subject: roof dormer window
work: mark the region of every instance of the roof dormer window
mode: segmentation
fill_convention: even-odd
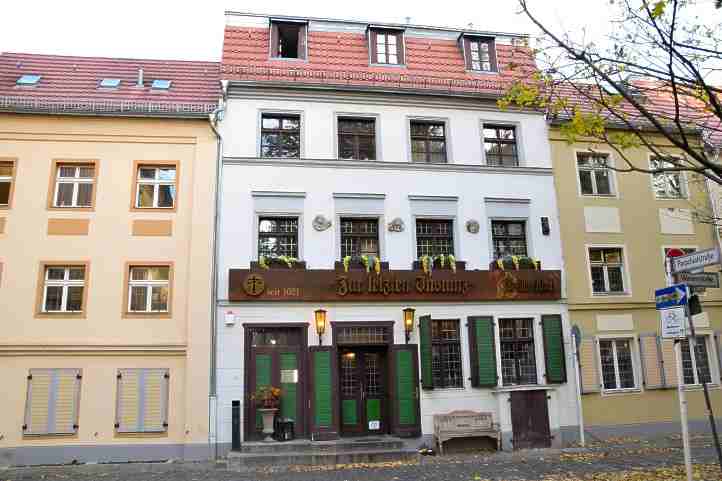
[[[369,30],[370,54],[370,64],[395,65],[405,65],[404,50],[404,35],[402,30],[377,29],[373,28]]]
[[[479,72],[498,72],[498,67],[496,63],[495,42],[493,37],[470,36],[466,35],[462,37],[463,43],[463,51],[467,70]]]
[[[155,90],[169,90],[171,86],[172,82],[171,80],[159,79],[157,79],[152,82],[151,88]]]
[[[15,83],[20,86],[31,86],[36,85],[40,81],[41,77],[40,75],[30,74],[20,76]]]
[[[278,21],[271,21],[271,37],[270,53],[272,58],[285,59],[307,59],[306,45],[307,25],[302,22]]]
[[[99,87],[102,88],[112,89],[113,88],[118,88],[120,84],[120,79],[107,78],[103,78],[99,83]]]

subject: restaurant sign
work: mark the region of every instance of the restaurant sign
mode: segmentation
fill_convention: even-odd
[[[229,301],[339,301],[484,301],[507,300],[556,300],[560,298],[560,271],[537,271],[531,270],[505,271],[459,270],[455,272],[436,269],[430,276],[420,271],[404,270],[384,271],[380,273],[357,271],[348,272],[328,270],[276,269],[263,270],[231,269],[229,273]]]

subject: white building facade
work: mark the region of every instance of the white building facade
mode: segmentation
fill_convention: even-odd
[[[490,413],[502,433],[502,449],[562,445],[574,439],[578,422],[568,315],[562,293],[562,255],[546,120],[541,113],[500,111],[495,104],[500,90],[489,87],[510,76],[505,65],[524,38],[480,32],[459,32],[432,28],[262,16],[228,13],[222,70],[228,82],[225,116],[219,126],[223,144],[217,267],[219,280],[216,333],[216,414],[213,428],[221,455],[235,444],[262,438],[257,390],[268,385],[282,389],[277,419],[294,421],[295,436],[317,440],[348,436],[389,435],[405,437],[414,445],[431,442],[434,415],[460,410]]]

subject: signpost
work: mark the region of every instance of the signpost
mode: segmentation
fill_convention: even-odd
[[[686,284],[690,287],[695,288],[720,288],[719,274],[715,272],[702,272],[698,273],[680,272],[675,275],[677,282]]]
[[[718,264],[720,263],[720,251],[716,248],[693,252],[689,254],[684,255],[671,258],[672,273],[676,274],[682,272],[694,271],[702,268],[706,266]]]
[[[718,248],[703,250],[684,255],[680,249],[670,249],[667,255],[666,268],[668,285],[675,278],[679,284],[655,291],[656,306],[660,313],[662,338],[675,338],[674,346],[678,381],[678,392],[686,473],[688,481],[692,481],[691,454],[689,438],[687,404],[684,386],[681,340],[688,339],[691,358],[695,358],[696,335],[689,305],[689,286],[698,288],[711,287],[719,288],[719,277],[717,273],[703,273],[703,267],[720,264],[720,252]],[[720,446],[708,391],[707,384],[703,382],[702,385],[708,414],[719,463],[722,470],[722,450]]]

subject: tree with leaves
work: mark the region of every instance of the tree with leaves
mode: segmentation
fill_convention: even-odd
[[[545,8],[542,0],[518,0],[521,10],[543,33],[536,54],[540,69],[532,78],[514,83],[498,104],[503,108],[515,107],[543,109],[569,143],[587,142],[609,146],[623,162],[605,166],[619,172],[639,172],[669,178],[684,171],[707,185],[722,186],[722,59],[722,1],[684,0],[608,0],[611,8],[617,8],[608,36],[602,39],[584,39],[584,32],[558,32],[540,20],[537,9]],[[720,464],[722,470],[722,450],[719,445],[708,390],[704,383],[704,393]],[[641,165],[630,153],[639,148],[648,150],[655,160]],[[696,220],[718,223],[719,217],[708,210],[696,209]]]

